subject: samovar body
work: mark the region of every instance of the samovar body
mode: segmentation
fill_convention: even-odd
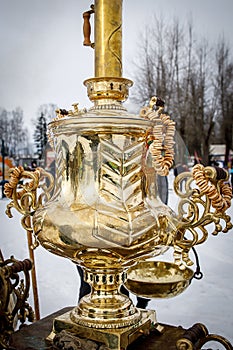
[[[93,249],[98,249],[99,255],[102,250],[106,250],[106,254],[110,253],[122,264],[127,265],[141,254],[155,254],[156,240],[159,228],[158,215],[163,213],[169,216],[173,216],[172,211],[159,200],[154,168],[148,165],[148,157],[146,140],[151,129],[150,121],[124,113],[119,116],[119,111],[116,113],[103,111],[99,113],[88,113],[78,118],[74,117],[52,122],[50,131],[53,135],[53,141],[56,154],[56,179],[54,193],[51,199],[40,209],[34,215],[34,227],[39,241],[55,254],[60,254],[82,264],[89,251],[93,254]],[[112,261],[107,259],[98,265],[112,266]]]
[[[93,287],[93,292],[100,295],[102,290],[104,300],[106,300],[106,292],[111,293],[111,299],[115,292],[120,295],[118,290],[120,285],[124,282],[126,269],[143,257],[161,254],[167,248],[158,244],[160,229],[160,215],[166,216],[169,222],[167,230],[172,230],[169,226],[175,219],[172,210],[164,205],[159,198],[154,169],[151,165],[148,155],[147,139],[152,127],[151,121],[128,114],[124,109],[119,111],[101,109],[86,113],[79,116],[67,117],[53,121],[50,126],[50,130],[56,155],[56,177],[54,193],[50,200],[34,214],[34,229],[38,239],[43,246],[53,253],[66,257],[79,264],[84,268],[85,278]],[[129,313],[138,313],[128,309],[126,317],[130,324]],[[127,321],[117,319],[121,325]],[[95,315],[98,307],[95,300]],[[123,297],[124,301],[129,303],[128,298]],[[87,313],[89,315],[92,305]]]

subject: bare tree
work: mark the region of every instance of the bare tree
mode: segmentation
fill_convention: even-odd
[[[221,134],[221,138],[223,139],[226,146],[225,151],[225,163],[226,167],[229,160],[229,154],[231,149],[233,149],[233,64],[231,60],[229,48],[223,37],[219,42],[217,47],[216,54],[216,61],[217,67],[215,76],[216,98],[218,105],[218,120],[221,126],[220,130]]]
[[[3,139],[7,148],[10,144],[10,122],[8,116],[9,114],[6,109],[2,108],[0,110],[0,138],[2,141]]]
[[[153,95],[161,96],[166,102],[167,109],[170,109],[171,99],[175,99],[174,92],[178,92],[175,88],[180,84],[179,64],[183,55],[183,31],[176,19],[170,26],[164,24],[163,20],[154,16],[154,27],[146,27],[144,36],[142,34],[143,39],[140,41],[139,50],[137,58],[134,62],[136,69],[135,80],[137,84],[133,98],[136,103],[143,105],[148,102]]]
[[[24,126],[24,120],[23,113],[22,109],[19,107],[12,111],[12,117],[10,121],[11,135],[11,151],[14,156],[19,154],[20,150],[24,149],[26,144],[27,136],[27,130]]]
[[[166,107],[175,120],[177,125],[177,130],[187,146],[191,154],[197,153],[202,159],[203,163],[207,164],[209,160],[209,148],[215,126],[216,114],[216,91],[213,87],[211,76],[213,71],[213,50],[203,38],[199,43],[194,34],[192,22],[188,23],[187,29],[182,27],[177,19],[165,26],[163,22],[155,17],[154,26],[146,28],[146,39],[141,46],[138,60],[136,63],[135,86],[133,98],[136,103],[144,104],[148,102],[152,95],[156,94],[166,101]],[[179,158],[183,162],[185,157],[185,152],[178,148]]]
[[[207,43],[203,41],[196,50],[196,59],[192,61],[192,66],[190,72],[190,97],[187,104],[189,115],[190,113],[189,129],[186,129],[186,134],[189,138],[189,148],[191,153],[201,155],[202,161],[206,166],[209,161],[209,153],[210,143],[212,136],[213,129],[215,125],[216,112],[215,105],[216,98],[213,90],[211,86],[211,52],[212,52]]]
[[[37,113],[39,117],[42,113],[43,114],[48,124],[52,119],[52,118],[56,116],[55,110],[58,108],[56,104],[51,103],[48,103],[40,105],[37,112]]]
[[[23,112],[21,108],[17,107],[17,108],[11,111],[7,111],[6,109],[0,108],[0,138],[4,140],[5,146],[6,151],[7,149],[7,154],[12,157],[15,157],[19,155],[20,151],[24,149],[24,150],[28,152],[28,131],[24,124]]]

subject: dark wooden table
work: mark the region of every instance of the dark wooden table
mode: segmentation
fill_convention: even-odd
[[[10,350],[48,350],[53,349],[52,345],[47,341],[45,339],[49,334],[52,329],[52,324],[54,318],[69,311],[72,307],[67,307],[40,320],[24,327],[12,335],[10,345]],[[128,346],[127,350],[176,350],[176,341],[181,338],[185,331],[182,327],[176,327],[167,325],[163,325],[164,327],[162,335],[155,329],[147,336],[143,335],[135,341],[135,342]]]

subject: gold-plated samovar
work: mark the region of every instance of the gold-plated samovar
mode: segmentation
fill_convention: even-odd
[[[95,77],[84,81],[89,98],[94,104],[89,110],[78,108],[78,104],[74,104],[72,110],[58,110],[57,115],[49,125],[49,138],[56,155],[56,171],[54,191],[44,204],[40,193],[39,201],[35,196],[35,191],[40,182],[44,184],[45,174],[38,169],[25,186],[21,195],[15,195],[17,181],[28,176],[22,168],[12,172],[12,181],[6,187],[6,194],[14,199],[9,208],[17,201],[21,200],[21,207],[25,206],[26,217],[31,217],[33,221],[33,230],[36,238],[44,248],[55,254],[68,258],[83,268],[85,281],[91,285],[91,293],[83,297],[72,311],[55,319],[50,339],[63,330],[69,330],[76,335],[103,343],[111,349],[124,349],[142,333],[147,333],[156,321],[155,311],[137,309],[130,298],[120,292],[120,287],[123,283],[133,293],[147,297],[165,297],[180,294],[189,284],[194,272],[187,267],[192,264],[189,255],[190,248],[205,241],[207,237],[207,225],[213,221],[215,225],[214,233],[231,228],[230,219],[225,213],[230,204],[231,190],[227,182],[227,173],[210,167],[197,166],[193,172],[183,173],[176,178],[175,189],[180,198],[179,214],[175,214],[158,196],[157,175],[167,176],[173,162],[175,124],[164,111],[164,102],[153,96],[148,107],[143,107],[139,115],[129,114],[123,104],[127,97],[132,81],[122,77],[122,0],[96,0],[90,10],[84,13],[84,45],[93,47],[95,54]],[[161,255],[170,247],[174,247],[174,263],[148,261],[145,259]],[[94,12],[94,44],[90,39],[90,16]],[[222,228],[220,220],[226,221],[226,228]]]

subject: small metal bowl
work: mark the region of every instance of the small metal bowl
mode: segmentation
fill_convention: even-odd
[[[173,297],[180,294],[188,287],[190,283],[194,273],[191,269],[187,268],[181,271],[176,264],[168,262],[154,261],[143,261],[145,262],[140,262],[136,265],[130,268],[127,273],[127,279],[125,283],[126,288],[132,293],[142,297],[149,298],[166,298]]]

